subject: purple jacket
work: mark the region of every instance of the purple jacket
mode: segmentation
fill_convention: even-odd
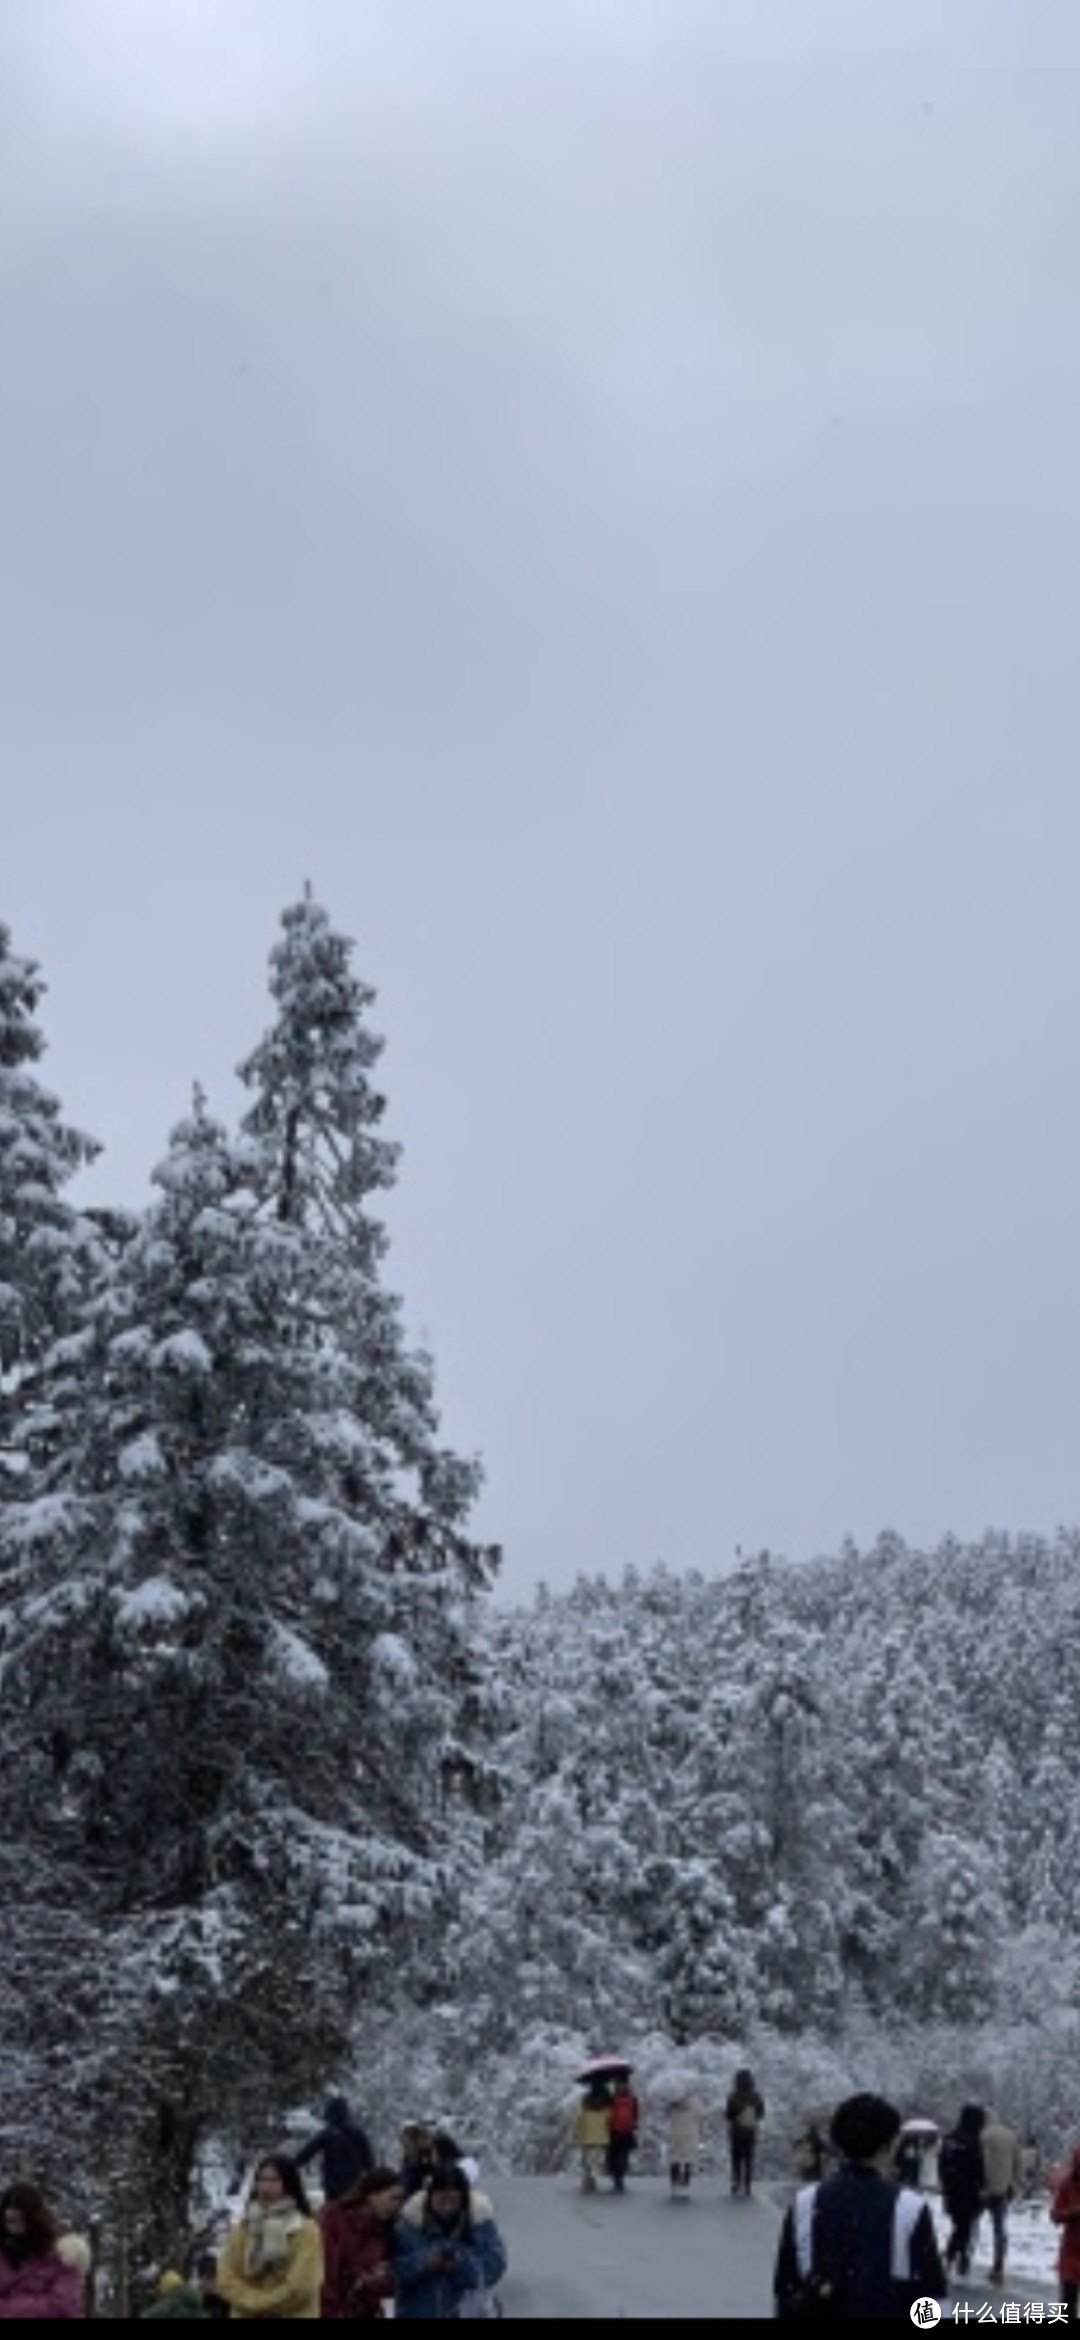
[[[38,2254],[13,2266],[0,2246],[0,2320],[32,2320],[73,2319],[85,2316],[85,2285],[83,2276],[77,2269],[66,2266],[53,2251]]]

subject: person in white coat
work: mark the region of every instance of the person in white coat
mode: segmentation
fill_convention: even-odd
[[[702,2108],[693,2096],[687,2095],[672,2102],[668,2107],[667,2124],[667,2144],[672,2197],[688,2194],[698,2155],[703,2118]]]

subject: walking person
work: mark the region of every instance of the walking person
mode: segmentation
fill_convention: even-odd
[[[736,2074],[733,2088],[727,2100],[726,2117],[729,2129],[732,2195],[749,2197],[751,2193],[757,2137],[765,2115],[765,2106],[749,2068],[741,2068]]]
[[[841,2103],[832,2120],[831,2137],[841,2162],[834,2175],[800,2188],[783,2224],[773,2279],[777,2317],[792,2319],[814,2314],[834,2320],[876,2319],[909,2322],[913,2304],[922,2296],[943,2300],[948,2287],[936,2243],[930,2209],[922,2197],[898,2185],[890,2174],[901,2119],[897,2108],[873,2094],[859,2094]]]
[[[66,2241],[40,2189],[28,2181],[15,2181],[0,2196],[0,2320],[76,2320],[86,2315],[86,2274],[60,2246]]]
[[[297,2165],[289,2156],[276,2153],[263,2158],[256,2170],[248,2204],[242,2219],[229,2231],[218,2264],[214,2288],[229,2305],[232,2318],[248,2320],[320,2320],[324,2259],[320,2231],[310,2209]]]
[[[1017,2134],[991,2107],[987,2112],[980,2136],[984,2180],[985,2202],[991,2218],[993,2233],[993,2263],[988,2273],[988,2280],[993,2283],[1004,2283],[1007,2242],[1007,2206],[1022,2186],[1022,2167],[1020,2143]]]
[[[397,2317],[409,2320],[463,2320],[478,2316],[493,2317],[500,2313],[494,2289],[507,2269],[507,2254],[488,2199],[470,2184],[460,2167],[439,2166],[432,2172],[424,2192],[406,2203],[395,2228],[394,2255],[398,2286]]]
[[[606,2165],[610,2136],[611,2094],[607,2083],[595,2077],[589,2084],[579,2106],[576,2123],[576,2137],[581,2159],[582,2192],[589,2194],[597,2192],[599,2177]]]
[[[1068,2167],[1057,2183],[1050,2207],[1051,2220],[1062,2228],[1058,2259],[1058,2268],[1062,2298],[1066,2306],[1068,2321],[1078,2321],[1078,2296],[1080,2292],[1080,2141],[1073,2146]]]
[[[983,2106],[968,2102],[962,2107],[955,2130],[945,2137],[940,2148],[938,2171],[942,2200],[951,2224],[951,2232],[945,2250],[945,2267],[955,2266],[958,2274],[966,2278],[970,2272],[973,2243],[982,2211],[985,2185],[981,2138],[986,2116]]]
[[[393,2261],[396,2222],[404,2203],[397,2173],[382,2166],[366,2172],[340,2200],[326,2205],[320,2219],[324,2258],[322,2316],[332,2320],[374,2320],[382,2317],[385,2303],[397,2296]]]
[[[630,2159],[637,2148],[640,2106],[627,2077],[616,2078],[609,2108],[609,2139],[607,2151],[607,2166],[616,2194],[624,2194]]]
[[[338,2200],[353,2186],[359,2177],[374,2166],[374,2155],[366,2133],[353,2118],[347,2098],[335,2094],[327,2101],[321,2126],[295,2155],[295,2166],[302,2171],[313,2158],[321,2160],[323,2197],[326,2202]]]
[[[667,2125],[667,2151],[672,2196],[687,2197],[698,2157],[703,2119],[702,2106],[693,2096],[688,2095],[670,2103],[668,2108]]]

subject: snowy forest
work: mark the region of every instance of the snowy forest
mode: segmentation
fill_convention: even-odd
[[[502,2166],[549,2167],[563,2157],[578,2059],[617,2045],[635,2056],[646,2104],[677,2070],[717,2113],[735,2062],[752,2061],[767,2090],[778,2167],[796,2121],[849,2085],[883,2085],[936,2118],[974,2087],[1054,2144],[1074,2116],[1065,2081],[1080,2048],[1080,1817],[1073,1752],[1080,1697],[1080,1536],[907,1549],[898,1536],[796,1567],[763,1554],[728,1573],[600,1576],[514,1611],[492,1601],[499,1556],[469,1533],[481,1466],[440,1444],[432,1359],[408,1341],[376,1203],[398,1172],[375,1074],[381,1049],[351,948],[310,895],[286,911],[270,958],[268,1024],[240,1069],[245,1106],[228,1128],[198,1091],[164,1145],[142,1213],[79,1204],[79,1175],[97,1153],[42,1080],[44,978],[0,927],[0,1848],[4,1934],[0,2138],[5,2166],[38,2173],[75,2210],[141,2222],[147,2249],[165,2249],[182,2228],[210,2156],[253,2151],[340,2080],[386,2137],[405,2112],[446,2113]]]

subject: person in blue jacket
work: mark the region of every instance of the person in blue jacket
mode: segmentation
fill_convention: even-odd
[[[395,2230],[394,2268],[398,2283],[397,2317],[418,2320],[449,2320],[458,2318],[468,2295],[490,2293],[506,2271],[508,2255],[494,2220],[491,2202],[472,2186],[460,2166],[445,2165],[434,2169],[423,2192],[406,2204]]]

